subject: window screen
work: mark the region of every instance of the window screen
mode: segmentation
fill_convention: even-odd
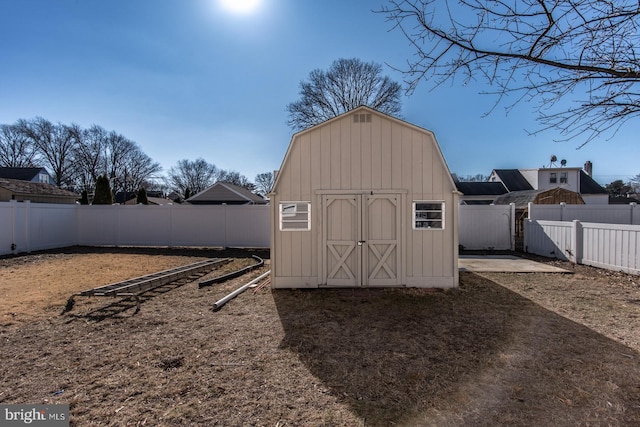
[[[436,201],[413,201],[413,229],[444,229],[444,202]]]
[[[303,231],[310,230],[310,202],[283,202],[279,204],[280,222],[280,230],[287,231]]]

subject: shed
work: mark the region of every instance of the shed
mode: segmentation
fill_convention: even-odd
[[[532,190],[514,191],[498,196],[495,200],[494,204],[499,205],[504,205],[513,203],[515,205],[516,221],[516,229],[515,231],[516,245],[517,249],[524,240],[524,221],[528,216],[528,203],[547,205],[551,204],[554,205],[562,203],[571,204],[586,204],[580,194],[560,187],[554,188],[539,190]]]
[[[457,226],[458,192],[435,137],[432,132],[366,107],[361,107],[293,135],[271,192],[271,271],[273,288],[354,287],[397,286],[450,288],[458,286],[458,241]]]
[[[579,193],[559,187],[549,189],[514,191],[498,196],[495,200],[494,204],[507,204],[514,203],[517,209],[528,209],[528,203],[541,204],[557,204],[561,203],[572,204],[586,204]]]

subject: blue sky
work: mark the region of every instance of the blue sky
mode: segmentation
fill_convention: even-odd
[[[238,171],[252,180],[256,174],[278,169],[291,138],[285,106],[299,98],[299,84],[314,68],[328,69],[334,59],[354,58],[402,68],[414,52],[401,34],[393,31],[383,15],[371,12],[385,2],[381,0],[262,0],[257,10],[249,14],[236,14],[224,8],[220,0],[0,0],[0,65],[0,124],[40,116],[52,121],[88,127],[95,124],[120,133],[139,144],[143,151],[167,170],[182,159],[203,158],[221,168]],[[596,139],[577,151],[579,142],[553,142],[560,137],[552,131],[530,136],[528,132],[538,129],[534,105],[522,103],[506,116],[503,105],[484,118],[495,102],[494,97],[478,94],[487,88],[477,83],[462,87],[447,85],[432,91],[424,82],[411,96],[403,98],[402,119],[435,132],[451,171],[463,175],[488,174],[494,168],[534,168],[548,164],[551,154],[568,161],[568,166],[582,166],[587,159],[593,161],[595,178],[602,184],[640,174],[637,143],[640,124],[627,124],[613,139]],[[385,74],[400,82],[403,75],[385,65]]]

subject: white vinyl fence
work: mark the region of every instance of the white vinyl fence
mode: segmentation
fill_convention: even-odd
[[[584,222],[599,223],[617,224],[640,225],[640,208],[634,203],[627,205],[569,205],[562,203],[554,205],[537,205],[530,203],[528,209],[528,217],[532,220],[567,221],[579,220]]]
[[[142,205],[130,206],[111,205],[99,206],[61,205],[11,201],[0,203],[0,255],[50,249],[76,245],[91,246],[142,246],[245,247],[266,248],[270,247],[269,207],[265,205],[236,206],[228,205],[187,206],[183,205],[149,206]]]
[[[0,255],[58,248],[76,245],[91,246],[245,247],[268,248],[270,244],[269,206],[247,206],[217,205],[204,206],[184,205],[149,206],[95,206],[61,205],[11,201],[0,203]],[[620,225],[613,222],[640,224],[640,209],[634,205],[615,206],[585,205],[580,206],[558,205],[530,205],[529,211],[535,219],[525,220],[525,251],[549,257],[640,274],[640,225]],[[514,250],[515,210],[514,205],[488,206],[460,205],[459,210],[459,243],[465,249]],[[551,216],[552,221],[539,218]]]
[[[475,250],[489,249],[490,250],[514,250],[515,246],[515,204],[509,205],[459,205],[459,243],[464,249]]]
[[[562,221],[525,220],[525,250],[530,253],[566,260],[587,265],[635,274],[640,274],[640,225],[627,225],[592,223],[575,220],[570,222]]]

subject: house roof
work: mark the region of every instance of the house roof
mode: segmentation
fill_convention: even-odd
[[[590,176],[582,170],[580,172],[580,194],[607,194],[609,193]]]
[[[507,190],[504,185],[500,182],[456,182],[456,186],[458,190],[466,196],[481,196],[486,195],[495,196],[507,193]]]
[[[206,189],[192,196],[185,201],[192,203],[225,203],[236,204],[240,203],[251,204],[267,204],[268,201],[246,189],[246,188],[233,184],[222,182],[217,182]]]
[[[17,167],[0,167],[0,178],[12,179],[19,180],[30,181],[40,173],[44,168],[38,167],[25,168]]]
[[[174,201],[170,199],[165,198],[153,197],[147,197],[148,204],[151,205],[163,205],[174,204]],[[125,202],[124,204],[127,205],[137,205],[137,197],[133,197]]]
[[[498,176],[508,191],[512,192],[517,191],[533,190],[533,188],[529,182],[523,176],[518,169],[495,169],[494,171]]]
[[[72,192],[62,189],[50,184],[27,181],[11,179],[0,178],[0,187],[17,194],[22,195],[34,195],[49,196],[64,197],[76,199],[78,195]]]

